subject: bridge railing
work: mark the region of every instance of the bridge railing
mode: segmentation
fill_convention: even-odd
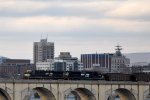
[[[23,83],[24,84],[28,83],[32,84],[30,83],[43,84],[103,84],[108,85],[106,84],[110,85],[108,84],[119,85],[117,84],[123,85],[121,84],[125,85],[123,84],[127,85],[125,84],[129,85],[136,84],[134,85],[139,84],[147,85],[148,84],[149,86],[150,82],[141,82],[143,81],[138,82],[124,81],[110,81],[98,80],[92,81],[94,80],[43,80],[45,79],[41,80],[35,80],[21,79],[18,80],[14,79],[0,79],[0,83]]]

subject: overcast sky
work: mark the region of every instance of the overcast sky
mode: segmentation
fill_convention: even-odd
[[[60,51],[67,51],[71,52],[72,56],[80,57],[80,54],[85,53],[111,53],[115,52],[114,47],[115,45],[119,44],[124,47],[122,53],[139,52],[149,52],[150,50],[150,0],[114,0],[27,0],[0,0],[0,55],[5,56],[11,58],[22,58],[32,59],[33,51],[33,42],[40,41],[41,37],[46,38],[48,33],[48,42],[55,42],[55,56],[58,56]]]

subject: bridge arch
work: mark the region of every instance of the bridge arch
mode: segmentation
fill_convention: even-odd
[[[143,96],[144,99],[142,100],[149,100],[150,98],[150,89],[149,89],[145,91],[144,92],[144,98]]]
[[[110,96],[109,96],[107,100],[116,100],[114,99],[119,98],[121,100],[136,100],[134,95],[128,90],[124,88],[120,88],[118,89],[117,89],[113,91],[112,92]]]
[[[0,88],[0,100],[11,100],[10,96],[9,95],[5,90]]]
[[[85,88],[77,88],[73,90],[71,89],[67,90],[71,92],[66,92],[69,93],[65,96],[65,100],[69,100],[66,98],[68,98],[70,94],[73,98],[74,96],[74,100],[96,100],[96,99],[93,93],[89,90]]]
[[[53,93],[49,90],[43,87],[36,87],[32,89],[28,89],[28,92],[25,96],[23,100],[28,100],[33,96],[31,95],[35,95],[39,97],[40,99],[41,100],[56,100],[56,99]]]

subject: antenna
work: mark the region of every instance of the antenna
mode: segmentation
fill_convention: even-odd
[[[47,35],[47,41],[48,39],[48,33]]]
[[[42,33],[41,35],[41,40],[42,38]]]
[[[118,45],[114,47],[116,47],[115,51],[116,49],[116,56],[122,56],[121,52],[122,48],[120,47],[123,47],[118,44]]]
[[[121,46],[115,46],[118,47],[114,50],[121,51],[122,50]]]
[[[123,47],[118,44],[116,47],[115,45],[116,49],[114,50],[120,51],[123,49],[120,47]]]

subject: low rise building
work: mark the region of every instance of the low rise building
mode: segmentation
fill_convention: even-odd
[[[63,58],[61,59],[68,58],[72,58],[72,55],[71,57],[70,52],[60,52],[59,58]]]
[[[58,68],[61,68],[61,71],[78,71],[78,58],[77,57],[73,57],[70,55],[70,52],[60,52],[60,54],[59,57],[57,57],[55,58],[55,62],[56,64],[55,64],[55,68],[54,69],[57,71],[57,70],[60,71],[60,69],[58,70]],[[60,64],[61,62],[62,64]],[[60,65],[60,66],[59,66]]]
[[[115,46],[117,47],[116,52],[112,57],[111,60],[111,72],[116,73],[124,73],[129,72],[130,63],[130,59],[125,57],[126,56],[122,55],[121,50],[122,50],[121,46]]]
[[[135,65],[131,67],[132,71],[132,73],[150,73],[150,64],[146,64],[148,65],[136,65],[138,66]]]
[[[91,70],[98,71],[104,73],[109,73],[107,72],[115,73],[130,72],[130,59],[125,57],[126,56],[122,55],[121,50],[122,50],[121,46],[115,46],[117,47],[116,52],[117,53],[112,53],[96,54],[98,53],[94,54],[81,54],[81,62],[83,63],[84,69],[85,70]]]
[[[83,63],[80,61],[78,61],[78,71],[83,71],[84,69]]]
[[[54,70],[54,59],[48,59],[47,61],[41,62],[37,62],[36,65],[36,70]]]
[[[5,59],[8,59],[6,57],[2,57],[1,55],[0,60],[0,64],[4,63]]]
[[[108,53],[100,54],[95,53],[97,54],[81,54],[81,62],[83,63],[84,69],[85,70],[96,70],[102,72],[109,72],[109,70],[111,66],[111,57],[114,55],[112,54]]]
[[[5,65],[11,65],[9,66],[14,65],[26,65],[30,64],[30,60],[26,59],[4,59],[2,64]]]
[[[59,71],[76,71],[83,70],[83,64],[79,62],[77,57],[72,57],[69,52],[61,52],[58,58],[57,56],[55,59],[50,59],[46,61],[42,62],[37,62],[36,65],[36,70],[44,70]]]
[[[0,66],[0,77],[7,78],[22,78],[25,71],[26,72],[28,70],[33,70],[34,72],[35,68],[35,65],[34,64],[30,64],[30,60],[26,59],[4,59],[2,64]]]

